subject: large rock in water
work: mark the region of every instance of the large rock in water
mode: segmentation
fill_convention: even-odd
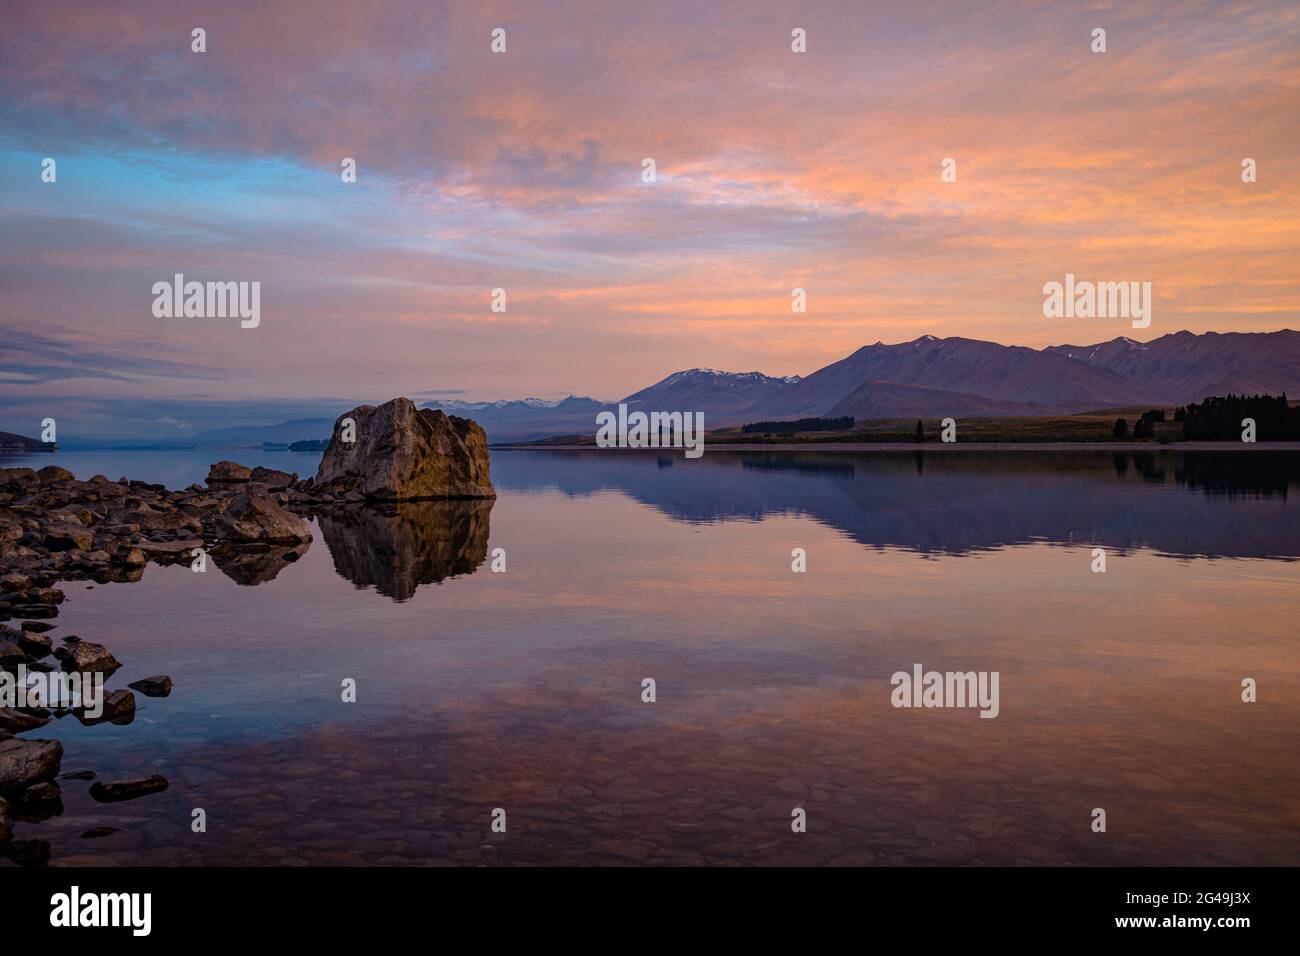
[[[380,406],[360,406],[339,417],[315,478],[317,485],[351,478],[360,480],[360,491],[367,499],[388,501],[457,498],[495,498],[495,491],[490,480],[486,433],[476,422],[428,409],[417,410],[412,400],[399,397]],[[343,420],[350,418],[355,422],[355,442],[344,442]]]

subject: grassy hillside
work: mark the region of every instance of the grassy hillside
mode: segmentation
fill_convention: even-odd
[[[1183,424],[1172,420],[1175,407],[1156,405],[1115,407],[1070,415],[1027,417],[974,417],[957,419],[957,439],[958,443],[977,442],[1071,442],[1086,443],[1124,441],[1136,444],[1165,444],[1183,441]],[[745,444],[795,444],[860,443],[864,444],[914,442],[916,418],[860,421],[846,430],[824,431],[743,433],[740,426],[706,431],[706,445]],[[1114,438],[1113,429],[1116,418],[1125,418],[1131,430],[1143,413],[1152,410],[1164,410],[1167,421],[1154,424],[1151,438]],[[556,437],[526,444],[537,445],[595,445],[594,433]],[[935,418],[922,418],[926,443],[940,442],[941,420]]]
[[[957,441],[962,442],[1092,442],[1113,441],[1114,418],[1127,416],[1106,414],[1051,417],[1010,417],[964,418],[957,420]],[[856,423],[853,429],[837,432],[743,434],[737,429],[723,429],[708,434],[707,441],[712,444],[741,443],[812,443],[845,442],[877,443],[914,441],[916,419],[892,419]],[[1181,423],[1168,422],[1157,425],[1157,442],[1163,434],[1165,441],[1181,439]],[[926,442],[939,442],[942,427],[940,419],[922,419]]]

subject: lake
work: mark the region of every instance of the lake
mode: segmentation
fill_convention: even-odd
[[[496,502],[415,504],[315,520],[313,543],[294,564],[149,568],[137,584],[70,583],[53,633],[105,643],[123,664],[108,687],[164,672],[176,681],[170,698],[138,697],[134,723],[83,727],[68,716],[31,735],[64,741],[63,772],[91,769],[102,778],[163,773],[168,791],[116,805],[93,802],[85,780],[62,780],[62,813],[16,826],[15,839],[48,840],[54,864],[1293,864],[1300,855],[1300,654],[1295,637],[1300,579],[1300,456],[1293,452],[722,452],[703,455],[498,449],[491,455]],[[3,466],[59,464],[84,479],[100,473],[186,486],[220,457],[312,474],[319,455],[233,450],[226,452],[73,452],[5,459]],[[1000,706],[992,720],[970,707],[893,707],[891,674],[924,670],[998,673]],[[1243,678],[1257,682],[1258,702],[1242,702]],[[191,832],[194,809],[205,810],[207,832]],[[793,550],[802,549],[807,571],[792,572]],[[506,832],[492,832],[495,809],[504,810]],[[347,678],[356,682],[356,702],[341,699]],[[791,831],[796,810],[806,814],[806,832]],[[1105,810],[1106,832],[1094,832],[1095,809]]]

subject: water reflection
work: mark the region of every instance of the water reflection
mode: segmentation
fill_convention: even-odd
[[[124,664],[119,681],[165,672],[177,682],[170,698],[137,698],[138,718],[128,727],[55,719],[37,733],[65,743],[64,768],[108,780],[164,773],[171,788],[127,804],[99,804],[80,775],[59,780],[63,814],[28,805],[1,862],[93,864],[224,865],[455,863],[1107,864],[1285,864],[1300,857],[1300,768],[1293,737],[1300,720],[1300,649],[1294,639],[1297,456],[1283,453],[952,453],[840,454],[710,452],[698,463],[673,455],[502,451],[493,455],[496,540],[510,549],[510,575],[472,574],[487,558],[490,502],[357,507],[319,516],[315,543],[286,571],[278,551],[249,556],[239,574],[266,587],[236,587],[240,577],[150,565],[141,583],[73,591],[57,617],[58,632],[104,642]],[[919,661],[937,668],[999,671],[1003,709],[995,721],[962,710],[900,711],[891,707],[890,673]],[[1141,544],[1103,574],[1090,574],[1089,541]],[[221,817],[220,835],[193,840],[187,822],[195,805]],[[361,706],[340,707],[340,676],[358,678]],[[510,833],[484,833],[494,806],[510,807]],[[809,833],[789,834],[790,808],[809,808]],[[1284,560],[1169,560],[1167,554],[1233,555]],[[1260,679],[1260,704],[1239,700],[1242,676]],[[1113,814],[1104,840],[1089,829],[1094,806]],[[790,573],[793,545],[812,555],[811,574]],[[659,680],[659,704],[640,703],[642,678]]]
[[[307,552],[311,542],[305,542],[293,547],[264,545],[258,547],[220,548],[214,549],[211,555],[215,564],[228,577],[243,586],[253,586],[273,581],[282,570],[298,560]]]
[[[650,469],[644,455],[578,451],[499,452],[494,459],[494,477],[504,489],[528,491],[551,486],[569,495],[586,495],[614,488],[680,521],[706,522],[801,514],[833,527],[864,545],[931,553],[964,554],[1038,541],[1056,544],[1092,544],[1114,549],[1148,548],[1170,556],[1300,558],[1300,511],[1289,505],[1288,495],[1300,482],[1300,454],[1289,452],[961,452],[730,452],[713,449],[696,462],[662,454]]]
[[[399,602],[410,599],[420,585],[438,583],[450,577],[473,573],[486,558],[492,499],[478,499],[400,503],[381,506],[354,506],[321,514],[317,519],[337,572],[360,588],[372,588]]]

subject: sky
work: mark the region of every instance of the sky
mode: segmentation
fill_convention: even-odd
[[[0,429],[47,408],[150,407],[159,429],[193,427],[176,409],[260,402],[300,411],[323,399],[382,401],[397,394],[484,399],[585,395],[614,400],[686,367],[804,375],[872,342],[956,335],[1035,347],[1191,332],[1300,329],[1300,7],[1293,3],[825,3],[331,2],[327,0],[223,0],[215,2],[6,2],[0,56],[0,402]],[[1124,319],[1044,318],[1042,286],[1069,273],[1097,281],[1151,281],[1154,297],[1152,326],[1135,333]],[[193,281],[260,281],[261,324],[249,329],[234,319],[154,317],[152,285],[178,273]],[[793,288],[806,289],[807,312],[791,312]],[[341,181],[342,159],[356,159],[357,182]],[[1257,182],[1241,181],[1244,157],[1256,160]],[[506,289],[506,312],[490,310],[494,288]],[[206,30],[206,52],[191,51],[193,28]],[[806,30],[806,53],[791,51],[793,29]],[[1094,27],[1106,29],[1106,52],[1092,52]],[[41,181],[44,158],[56,159],[56,182]],[[495,27],[505,29],[505,53],[491,51]],[[941,179],[943,159],[955,159],[956,182]],[[643,159],[655,160],[655,182],[643,182]]]

